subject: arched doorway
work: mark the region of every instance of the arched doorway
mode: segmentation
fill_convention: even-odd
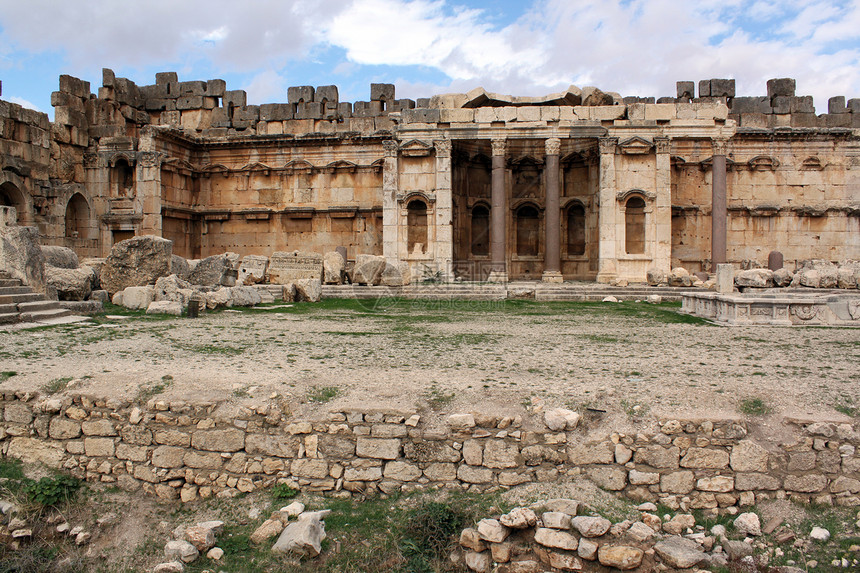
[[[424,254],[427,250],[428,234],[427,211],[427,205],[422,200],[416,199],[409,202],[407,206],[407,237],[408,241],[407,245],[409,254]]]
[[[90,209],[86,198],[80,193],[75,193],[68,202],[65,214],[65,236],[67,239],[78,240],[90,239]]]
[[[17,186],[8,181],[0,184],[0,206],[14,207],[16,209],[17,223],[21,225],[29,223],[27,219],[28,214],[23,193],[19,190]]]
[[[645,202],[640,196],[635,196],[628,199],[625,205],[625,250],[627,254],[645,254]]]

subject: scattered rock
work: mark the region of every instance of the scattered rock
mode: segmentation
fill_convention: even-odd
[[[694,541],[676,536],[674,536],[658,542],[654,547],[654,551],[671,567],[684,568],[689,568],[695,566],[705,558],[705,554],[700,545]]]
[[[492,519],[483,519],[477,524],[477,529],[480,539],[495,543],[503,542],[507,537],[510,531],[507,527],[503,526],[498,520]]]
[[[354,284],[371,285],[375,285],[379,284],[386,262],[383,256],[360,254],[356,256],[351,279]]]
[[[154,283],[159,277],[171,275],[172,250],[173,242],[157,236],[145,235],[135,237],[116,243],[112,248],[101,269],[100,278],[101,286],[112,295],[130,286],[142,286]]]
[[[609,520],[601,517],[577,516],[571,520],[572,527],[585,537],[593,538],[602,536],[608,531],[612,524]]]
[[[314,557],[321,553],[321,543],[326,537],[324,519],[330,512],[330,510],[323,510],[314,512],[306,512],[300,515],[297,521],[292,523],[284,529],[272,549],[274,553],[286,553],[290,552],[305,556]]]
[[[199,556],[199,552],[192,544],[187,541],[181,540],[172,540],[167,542],[164,551],[166,559],[173,561],[180,561],[186,563],[191,563]]]
[[[759,516],[751,512],[740,514],[734,521],[735,530],[744,535],[759,536],[761,535],[761,526]]]
[[[598,555],[598,559],[601,565],[612,567],[623,570],[634,569],[640,565],[644,557],[644,551],[638,548],[627,546],[616,546],[604,545],[599,548]]]
[[[526,508],[515,508],[508,513],[500,517],[499,520],[503,526],[515,529],[524,529],[528,527],[533,527],[537,521],[537,516],[533,510]]]
[[[815,541],[826,542],[830,539],[831,533],[826,529],[817,526],[812,528],[809,537]]]
[[[581,417],[577,412],[568,409],[556,408],[545,411],[544,420],[547,427],[553,431],[559,431],[572,430],[576,428],[579,422]]]

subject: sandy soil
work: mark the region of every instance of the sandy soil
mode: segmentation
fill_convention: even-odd
[[[433,409],[440,414],[476,410],[518,414],[526,407],[556,406],[607,411],[590,414],[618,424],[655,417],[737,415],[742,400],[760,397],[778,419],[783,414],[824,414],[838,419],[835,407],[860,407],[860,387],[857,383],[860,360],[860,329],[722,327],[675,321],[673,311],[640,303],[434,303],[329,301],[318,305],[282,305],[266,311],[223,311],[194,319],[151,320],[138,317],[101,320],[101,324],[71,325],[32,330],[0,331],[0,371],[16,371],[0,389],[40,389],[54,380],[72,377],[70,389],[98,396],[137,397],[142,390],[163,386],[164,397],[190,400],[266,400],[277,394],[287,399],[296,414],[310,416],[341,407],[387,407]],[[308,400],[314,389],[336,387],[339,394],[325,405]]]

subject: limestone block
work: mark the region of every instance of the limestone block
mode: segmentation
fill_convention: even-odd
[[[244,449],[245,434],[241,429],[232,429],[196,431],[192,434],[192,448],[208,451],[229,452],[238,451]]]
[[[692,471],[680,471],[661,475],[660,484],[661,491],[665,493],[669,493],[686,494],[691,492],[695,485],[695,477]]]
[[[396,461],[385,463],[385,466],[383,474],[386,479],[392,479],[400,481],[409,482],[417,480],[422,475],[422,471],[416,466],[408,463]]]
[[[676,104],[664,103],[666,104],[645,104],[645,120],[650,120],[667,121],[676,118]]]
[[[329,466],[328,461],[316,459],[297,459],[292,462],[290,469],[292,476],[316,479],[323,479],[329,476]]]
[[[22,280],[24,284],[32,287],[35,292],[44,292],[46,284],[45,269],[45,258],[39,245],[39,231],[34,227],[7,226],[0,223],[0,268],[10,273],[12,277]],[[15,218],[13,207],[0,207],[8,217]],[[4,214],[0,214],[1,222]]]
[[[598,549],[599,551],[599,545],[595,542],[587,538],[580,538],[577,553],[582,558],[591,561],[597,559]]]
[[[572,518],[571,522],[572,528],[578,531],[583,537],[594,538],[599,537],[605,534],[611,526],[611,522],[607,519],[601,517],[581,516],[577,516]]]
[[[64,269],[75,269],[79,267],[79,260],[74,250],[66,247],[56,246],[50,246],[46,245],[41,247],[43,253],[45,257],[45,264],[54,267]]]
[[[81,434],[81,423],[77,421],[71,420],[60,416],[56,416],[51,419],[49,426],[49,436],[53,439],[59,440],[72,439],[79,437]]]
[[[680,449],[677,447],[665,447],[657,445],[639,447],[634,454],[634,462],[640,464],[644,464],[654,468],[665,469],[678,469],[680,460]]]
[[[378,467],[357,467],[347,468],[344,473],[343,477],[345,481],[379,481],[382,477],[382,468],[377,466]]]
[[[577,549],[578,545],[578,539],[573,535],[564,531],[542,527],[538,527],[535,531],[534,541],[546,547],[572,551]]]
[[[742,535],[760,536],[762,533],[760,520],[757,514],[750,512],[739,514],[739,516],[733,522],[736,530]]]
[[[503,440],[488,440],[484,446],[483,457],[483,465],[487,467],[496,469],[513,468],[520,466],[519,447],[513,443],[508,443]]]
[[[742,287],[769,288],[773,286],[773,271],[766,269],[751,269],[740,271],[735,277],[735,284]]]
[[[455,463],[438,462],[428,464],[423,471],[425,477],[432,481],[438,481],[442,482],[455,480],[457,477],[457,467]]]
[[[487,544],[481,539],[477,530],[473,528],[465,528],[461,533],[459,539],[459,543],[461,547],[477,552],[481,552],[487,550]]]
[[[559,408],[555,408],[546,411],[544,415],[544,421],[548,428],[553,431],[557,431],[572,430],[576,428],[579,422],[581,416],[576,412],[571,410]]]
[[[767,472],[768,468],[768,452],[765,448],[750,440],[742,440],[732,448],[730,459],[730,465],[735,472]]]
[[[112,422],[107,419],[98,419],[94,420],[90,420],[82,422],[82,431],[84,435],[93,436],[116,436],[117,434]]]
[[[131,238],[117,243],[112,247],[110,255],[106,259],[100,273],[100,281],[102,288],[113,294],[131,286],[141,286],[154,283],[159,277],[170,275],[173,242],[159,237],[146,235]]]
[[[359,457],[393,460],[398,458],[400,454],[401,442],[399,439],[390,439],[376,438],[358,437],[356,444],[356,455]]]
[[[697,490],[710,492],[720,492],[727,493],[734,490],[735,480],[733,477],[727,476],[716,476],[712,477],[707,477],[698,479],[696,485]]]
[[[59,468],[63,459],[63,450],[61,445],[33,438],[25,437],[14,437],[10,440],[6,454],[7,457],[18,459],[26,463],[30,463],[43,464],[49,467],[55,468]]]
[[[493,543],[501,543],[507,538],[510,532],[510,529],[504,526],[497,519],[481,519],[478,523],[476,528],[480,539],[486,541]]]
[[[623,490],[627,482],[627,471],[621,468],[615,467],[607,467],[591,467],[586,470],[586,474],[595,484],[604,489],[611,491],[618,491]]]
[[[157,314],[165,314],[179,316],[182,314],[182,305],[180,302],[168,301],[153,301],[146,307],[146,315]]]
[[[676,536],[659,541],[654,547],[654,551],[668,566],[686,569],[694,566],[701,562],[706,556],[700,545],[694,541]]]
[[[325,284],[342,284],[345,276],[345,261],[343,257],[339,252],[332,251],[325,253],[323,260],[324,280]]]
[[[468,483],[473,483],[478,484],[491,482],[493,478],[493,473],[491,469],[478,468],[463,464],[459,466],[457,473],[457,478],[462,481]]]
[[[544,528],[559,529],[566,530],[570,528],[571,520],[571,515],[563,512],[551,511],[542,513],[541,520]]]
[[[159,446],[152,452],[152,464],[157,467],[166,468],[173,468],[182,467],[184,463],[185,448],[170,446]]]
[[[780,489],[780,480],[773,476],[763,473],[737,473],[735,476],[735,489],[739,491],[750,491],[767,490],[774,491]]]
[[[622,570],[628,570],[637,568],[641,564],[644,557],[644,550],[635,547],[620,545],[616,546],[608,545],[602,545],[598,552],[598,559],[601,564],[608,567],[613,567]]]
[[[515,529],[523,529],[534,526],[537,521],[537,516],[534,511],[528,508],[514,508],[509,512],[501,516],[499,520],[501,524],[507,527]],[[568,517],[568,528],[569,526],[569,515]],[[547,523],[545,519],[543,523]]]
[[[787,490],[804,493],[812,493],[822,491],[827,487],[828,481],[826,476],[815,474],[800,475],[802,476],[787,475],[784,479],[784,488]]]
[[[294,281],[296,292],[296,300],[300,302],[319,302],[321,298],[321,284],[319,279],[298,279]]]
[[[650,485],[659,483],[660,474],[655,472],[644,472],[636,470],[629,470],[628,478],[631,485]]]
[[[464,559],[467,569],[476,573],[489,573],[492,565],[492,557],[490,553],[486,552],[478,553],[466,550],[464,557]]]
[[[89,457],[112,457],[115,452],[114,440],[111,438],[104,438],[88,437],[84,439],[84,452]]]
[[[702,469],[718,469],[727,468],[729,464],[729,453],[723,450],[693,447],[688,449],[686,455],[681,459],[680,466],[685,468]]]
[[[385,267],[385,258],[382,256],[359,254],[356,258],[352,273],[351,279],[354,284],[375,285],[379,284],[383,272]]]
[[[569,446],[567,451],[569,462],[576,465],[597,464],[611,464],[614,460],[614,445],[610,442],[603,442],[595,444],[591,444],[577,443]]]
[[[668,521],[662,524],[663,531],[671,535],[680,535],[684,533],[689,529],[692,529],[695,525],[695,518],[689,514],[678,514]]]

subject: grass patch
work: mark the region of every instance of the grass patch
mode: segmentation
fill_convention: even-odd
[[[637,400],[629,400],[623,399],[620,403],[621,407],[629,418],[644,416],[650,411],[650,407],[648,404],[642,403]]]
[[[158,382],[152,382],[143,384],[139,387],[138,394],[136,398],[136,401],[144,403],[156,395],[163,393],[173,382],[173,377],[170,375],[166,375]]]
[[[307,393],[307,399],[309,402],[322,403],[326,403],[337,397],[341,392],[339,388],[335,386],[312,386]]]
[[[69,382],[73,380],[73,377],[62,377],[60,378],[55,378],[41,387],[43,391],[48,394],[53,394],[64,391],[67,386]]]
[[[15,371],[3,371],[1,372],[0,373],[0,383],[4,382],[10,378],[19,374]]]
[[[435,384],[432,384],[430,388],[423,393],[423,397],[427,401],[431,408],[435,409],[440,408],[452,402],[455,397],[455,392],[447,393]]]
[[[754,416],[764,416],[772,411],[771,407],[761,398],[746,398],[739,404],[739,411],[744,414]]]
[[[291,499],[295,497],[299,494],[299,491],[293,488],[289,484],[283,483],[276,485],[272,487],[272,495],[274,499],[279,501]]]

